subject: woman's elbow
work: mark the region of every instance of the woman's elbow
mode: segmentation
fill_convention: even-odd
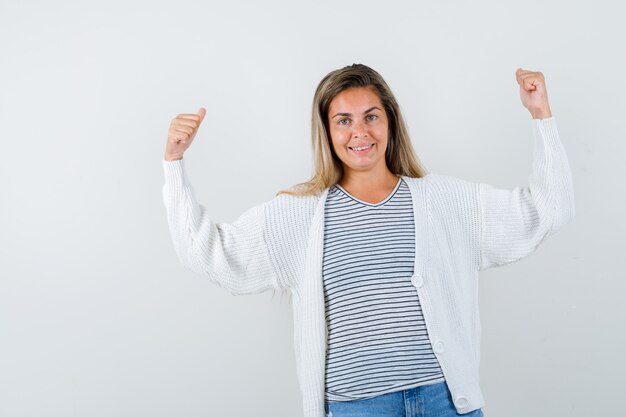
[[[562,202],[556,206],[554,219],[552,225],[551,232],[555,232],[573,221],[575,216],[575,206],[574,202],[573,197],[569,199]]]

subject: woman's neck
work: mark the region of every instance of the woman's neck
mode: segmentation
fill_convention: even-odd
[[[353,195],[367,195],[371,196],[379,194],[387,195],[386,193],[391,191],[397,184],[398,180],[398,176],[394,174],[385,166],[377,172],[371,171],[365,171],[345,170],[342,178],[339,183],[344,189]]]

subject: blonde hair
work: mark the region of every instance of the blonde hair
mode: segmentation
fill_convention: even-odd
[[[311,179],[305,182],[297,184],[288,189],[279,191],[276,195],[284,193],[297,196],[316,195],[325,189],[336,184],[342,179],[343,169],[341,161],[333,150],[329,132],[328,115],[330,104],[337,94],[349,88],[362,87],[370,88],[377,94],[381,101],[387,116],[389,126],[388,141],[385,157],[387,166],[393,174],[419,178],[424,177],[427,173],[425,169],[414,152],[408,132],[398,104],[391,90],[380,74],[368,66],[357,63],[332,71],[323,78],[318,85],[313,98],[311,125],[311,135],[314,163],[314,173]]]

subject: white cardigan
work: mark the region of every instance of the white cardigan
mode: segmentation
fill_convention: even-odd
[[[417,290],[433,349],[440,363],[458,413],[463,414],[484,406],[484,399],[479,385],[480,327],[477,278],[480,270],[517,261],[530,253],[549,235],[574,218],[574,197],[569,164],[553,118],[532,120],[534,137],[533,165],[528,185],[507,190],[443,175],[429,174],[422,178],[403,177],[410,187],[415,218],[415,251],[414,274],[411,279]],[[197,201],[185,171],[183,160],[163,161],[165,180],[163,195],[170,230],[177,256],[184,266],[209,279],[234,295],[258,293],[271,289],[289,289],[292,294],[295,355],[305,417],[325,417],[324,406],[326,340],[327,334],[324,303],[322,273],[324,205],[328,189],[316,196],[297,197],[282,194],[247,210],[232,223],[216,223]]]

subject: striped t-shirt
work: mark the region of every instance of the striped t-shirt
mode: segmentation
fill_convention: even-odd
[[[325,210],[323,277],[328,339],[326,359],[326,379],[325,400],[330,401],[346,401],[369,398],[396,391],[444,381],[443,373],[433,352],[427,333],[416,288],[412,284],[415,250],[415,233],[410,190],[400,177],[396,186],[385,200],[375,204],[358,200],[337,184],[329,189]]]

